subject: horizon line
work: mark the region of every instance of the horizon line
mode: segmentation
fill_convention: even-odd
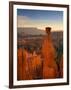
[[[39,30],[41,30],[45,31],[45,29],[40,29],[36,27],[16,27],[19,28],[31,28]],[[51,27],[51,32],[58,32],[62,31],[63,33],[63,30],[53,30]],[[45,26],[45,28],[46,28],[46,27]]]

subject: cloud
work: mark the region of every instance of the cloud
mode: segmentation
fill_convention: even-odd
[[[17,20],[18,26],[21,25],[26,24],[24,23],[29,23],[31,20],[26,16],[17,16]]]
[[[30,18],[26,16],[18,16],[20,15],[17,16],[18,20],[30,20]]]
[[[42,20],[37,19],[35,20],[26,16],[19,16],[18,14],[17,19],[17,27],[35,27],[39,29],[43,29],[44,31],[45,27],[49,26],[52,27],[53,30],[63,30],[63,24],[62,23],[52,22],[53,21],[49,22],[48,20],[44,20],[40,19]]]

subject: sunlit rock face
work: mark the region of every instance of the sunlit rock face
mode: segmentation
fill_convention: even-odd
[[[58,74],[57,69],[57,65],[55,61],[56,56],[56,52],[54,48],[53,43],[51,37],[52,39],[51,34],[51,28],[49,27],[47,27],[46,30],[47,35],[43,38],[43,40],[42,44],[43,42],[42,46],[42,50],[41,50],[43,58],[43,78],[46,79],[52,78],[56,78]]]

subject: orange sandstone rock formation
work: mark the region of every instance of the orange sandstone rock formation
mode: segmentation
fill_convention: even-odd
[[[60,77],[63,78],[63,54],[62,56],[59,64],[60,68]]]
[[[17,78],[18,80],[22,80],[22,57],[23,59],[22,52],[23,54],[21,47],[19,50],[18,48],[17,55]]]
[[[50,33],[51,29],[50,27],[47,27],[46,30],[47,35],[44,37],[42,44],[42,50],[41,50],[43,58],[43,78],[46,79],[53,78],[57,78],[58,74],[58,70],[57,65],[55,61],[56,53],[51,39],[51,31]]]

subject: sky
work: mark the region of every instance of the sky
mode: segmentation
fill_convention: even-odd
[[[37,10],[23,9],[17,9],[17,27],[35,27],[42,30],[45,30],[45,27],[50,27],[53,29],[51,30],[58,31],[56,30],[60,31],[58,30],[63,30],[63,11],[58,11],[44,10]]]

